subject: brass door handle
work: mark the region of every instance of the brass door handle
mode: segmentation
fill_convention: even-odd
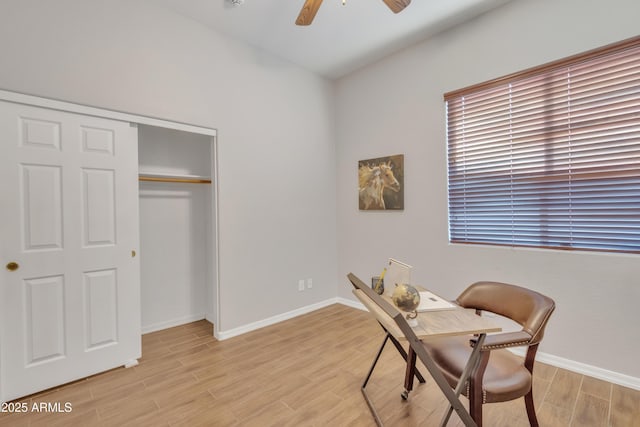
[[[6,266],[7,270],[12,271],[14,271],[18,269],[19,268],[19,264],[15,262],[9,262]]]
[[[131,256],[132,258],[136,256],[136,251],[134,250],[131,251]]]

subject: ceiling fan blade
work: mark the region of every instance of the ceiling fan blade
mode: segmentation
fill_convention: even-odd
[[[323,0],[306,0],[296,21],[296,25],[301,25],[303,26],[311,24]]]
[[[405,9],[411,2],[411,0],[383,0],[386,5],[395,13],[398,13]]]

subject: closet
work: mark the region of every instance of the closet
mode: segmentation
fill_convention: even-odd
[[[141,334],[205,318],[218,326],[216,170],[215,130],[0,90],[0,213],[0,259],[3,267],[0,273],[0,403],[124,365],[133,367],[141,356]]]
[[[211,287],[206,284],[213,282],[215,253],[212,242],[214,217],[211,177],[212,165],[212,138],[206,135],[139,124],[138,129],[139,196],[140,222],[141,304],[142,333],[149,332],[205,318],[212,322],[216,296]]]

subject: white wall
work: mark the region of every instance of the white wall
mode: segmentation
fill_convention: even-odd
[[[205,318],[208,276],[207,249],[207,223],[208,203],[210,199],[207,186],[190,184],[141,182],[139,190],[140,198],[140,266],[141,288],[141,323],[143,333]]]
[[[224,37],[194,22],[163,9],[152,1],[104,0],[3,0],[0,7],[0,88],[9,90],[218,129],[220,276],[220,331],[228,330],[334,297],[336,276],[335,147],[332,131],[332,95],[330,83],[303,69]],[[313,278],[313,290],[297,292],[298,279]]]
[[[444,93],[637,35],[640,4],[637,0],[549,0],[521,1],[512,2],[481,17],[403,51],[339,80],[336,86],[338,112],[336,120],[338,172],[338,248],[339,296],[353,298],[344,276],[351,270],[365,280],[379,273],[388,257],[395,257],[413,265],[415,282],[426,285],[452,299],[466,286],[477,280],[504,281],[536,289],[554,298],[558,306],[539,351],[631,377],[640,385],[639,345],[640,256],[450,245],[447,233],[447,198]],[[358,160],[398,153],[405,153],[405,212],[358,212],[356,187],[356,168]]]

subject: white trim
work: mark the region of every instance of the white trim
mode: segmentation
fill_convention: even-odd
[[[220,328],[221,320],[220,272],[220,252],[219,200],[220,189],[219,187],[218,172],[219,168],[218,161],[218,140],[217,135],[211,135],[211,175],[213,181],[211,187],[211,214],[214,220],[211,224],[212,229],[209,231],[214,234],[211,237],[211,248],[215,253],[213,269],[215,269],[214,275],[210,278],[213,282],[215,297],[214,313],[215,319],[210,320],[213,325],[213,336],[217,337],[217,332]]]
[[[624,374],[608,370],[591,365],[542,352],[537,352],[535,360],[547,364],[591,377],[603,380],[612,383],[637,390],[640,390],[640,378],[634,377]],[[525,351],[521,348],[509,349],[514,353],[524,357]]]
[[[205,314],[195,314],[165,321],[156,323],[149,325],[141,327],[141,333],[145,334],[181,325],[205,319]]]
[[[367,311],[367,308],[359,301],[355,301],[350,299],[339,297],[338,297],[336,302],[346,306],[364,311]]]
[[[214,336],[219,340],[224,340],[268,326],[306,314],[339,302],[337,298],[330,298],[330,299],[294,310],[251,323],[225,331],[217,331]]]
[[[217,136],[217,130],[215,129],[188,124],[175,122],[146,116],[142,116],[118,111],[99,108],[52,99],[8,91],[0,89],[0,100],[16,103],[69,112],[105,118],[171,129],[212,136]]]

